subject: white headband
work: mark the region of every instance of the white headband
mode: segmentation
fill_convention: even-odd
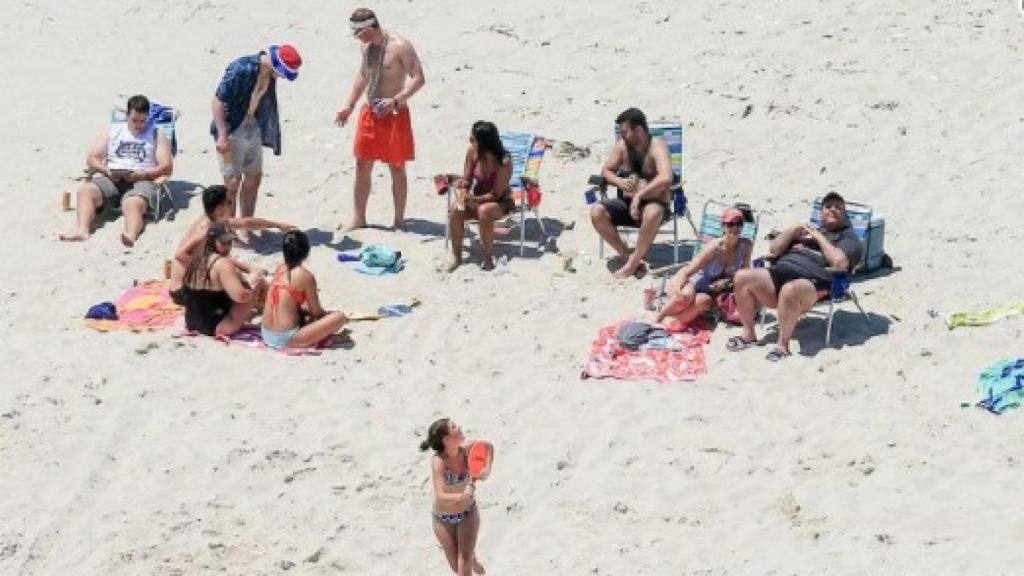
[[[371,18],[363,21],[356,22],[350,21],[350,29],[353,33],[357,33],[362,30],[376,25],[376,22],[375,18]]]

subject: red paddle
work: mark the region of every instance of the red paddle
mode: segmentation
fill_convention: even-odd
[[[489,442],[483,441],[476,441],[471,445],[468,455],[468,465],[471,478],[475,481],[484,479],[489,475],[491,464],[493,460],[493,447]]]

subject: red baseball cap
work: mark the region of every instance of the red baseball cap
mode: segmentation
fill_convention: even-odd
[[[285,44],[283,45],[271,45],[269,49],[269,54],[272,66],[276,73],[290,81],[296,80],[298,74],[298,70],[302,63],[302,59],[298,52],[292,45]]]

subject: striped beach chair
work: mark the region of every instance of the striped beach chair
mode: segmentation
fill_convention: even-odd
[[[544,246],[547,241],[547,234],[539,214],[539,207],[542,196],[539,183],[539,174],[545,154],[550,145],[546,139],[527,132],[501,132],[500,137],[505,148],[512,160],[512,171],[510,182],[513,198],[517,205],[519,234],[520,256],[525,254],[527,212],[531,213],[540,228],[542,236],[539,245]],[[444,247],[447,252],[450,235],[450,222],[447,216],[447,209],[451,206],[453,189],[447,190],[445,241]],[[510,213],[505,225],[496,225],[496,235],[509,232],[511,226],[517,223],[508,221],[516,217]]]

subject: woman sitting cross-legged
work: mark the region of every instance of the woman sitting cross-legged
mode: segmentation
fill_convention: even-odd
[[[666,290],[669,300],[655,318],[656,323],[664,322],[668,316],[685,326],[713,307],[717,296],[732,291],[733,277],[736,271],[750,266],[752,245],[750,240],[740,237],[744,221],[743,213],[734,208],[727,208],[721,215],[723,236],[710,241],[692,262],[683,267],[669,280]]]
[[[449,210],[449,218],[452,237],[452,259],[448,267],[449,272],[455,270],[462,262],[462,243],[465,219],[478,219],[479,225],[483,270],[494,269],[494,222],[515,210],[509,183],[512,171],[512,160],[502,144],[497,127],[492,122],[478,121],[473,124],[470,137],[470,145],[466,153],[463,176],[456,184],[457,200]]]
[[[252,318],[254,305],[262,301],[262,291],[265,287],[264,271],[238,262],[230,257],[232,242],[237,238],[224,221],[210,225],[202,248],[194,251],[184,274],[182,287],[176,296],[184,303],[186,329],[210,336],[229,336],[239,331],[243,325]],[[248,278],[243,278],[243,274],[248,274]]]
[[[310,252],[309,236],[299,230],[291,230],[284,235],[282,248],[284,263],[278,266],[268,289],[263,313],[261,330],[264,343],[273,348],[306,348],[315,346],[339,330],[349,319],[339,311],[328,312],[324,310],[319,302],[316,279],[303,265]],[[303,322],[307,315],[310,322]]]

